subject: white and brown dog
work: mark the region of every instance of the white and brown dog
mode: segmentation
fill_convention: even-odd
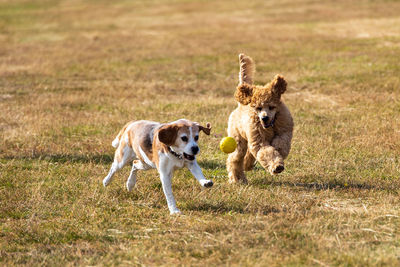
[[[211,129],[209,122],[206,128],[197,123],[185,119],[181,119],[170,123],[164,124],[156,122],[142,120],[127,123],[119,133],[112,143],[116,149],[113,163],[109,172],[102,182],[105,187],[110,183],[115,173],[133,160],[132,169],[125,185],[130,192],[136,183],[136,175],[138,170],[147,170],[153,168],[158,170],[169,209],[171,214],[180,212],[176,205],[171,186],[171,181],[174,171],[179,168],[187,167],[203,187],[209,187],[213,186],[213,182],[205,178],[196,160],[196,156],[200,150],[197,144],[199,137],[199,132],[202,131],[209,136]]]

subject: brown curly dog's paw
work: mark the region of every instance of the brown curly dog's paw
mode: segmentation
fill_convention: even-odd
[[[280,173],[284,171],[284,165],[282,163],[278,163],[276,164],[272,164],[274,165],[270,166],[269,171],[271,175],[279,174]]]
[[[227,181],[231,184],[248,184],[248,182],[246,176],[244,174],[240,175],[236,175],[236,177],[234,174],[230,173],[228,174],[229,180]]]
[[[274,171],[275,174],[281,173],[284,169],[284,166],[283,165],[279,165],[279,167],[278,165]]]

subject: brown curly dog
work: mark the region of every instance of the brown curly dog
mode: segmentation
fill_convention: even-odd
[[[235,98],[238,103],[238,107],[230,114],[228,125],[228,135],[234,138],[238,145],[236,151],[230,154],[227,160],[227,168],[229,175],[229,182],[234,183],[238,182],[247,183],[247,180],[244,171],[249,171],[254,167],[256,160],[267,170],[272,174],[278,174],[284,170],[284,159],[288,156],[291,146],[291,142],[294,124],[292,117],[287,107],[281,100],[281,96],[286,90],[287,83],[282,76],[276,75],[272,81],[264,86],[253,85],[253,75],[255,70],[255,66],[252,59],[244,54],[239,54],[240,69],[239,76],[239,84],[235,93]]]

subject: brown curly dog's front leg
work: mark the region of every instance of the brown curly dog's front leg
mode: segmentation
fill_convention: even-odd
[[[271,145],[280,153],[284,160],[285,159],[286,159],[289,153],[291,148],[291,144],[292,134],[288,132],[289,133],[284,133],[275,137],[272,141]]]
[[[277,174],[283,171],[284,169],[284,163],[283,158],[279,152],[272,146],[268,144],[258,145],[260,144],[254,144],[249,147],[252,154],[256,157],[257,161],[261,164],[263,168],[269,171],[272,175]]]
[[[257,155],[257,159],[264,168],[269,171],[271,175],[277,174],[282,172],[284,169],[284,163],[283,158],[277,150],[272,146],[268,145],[269,146],[264,146],[258,151]]]

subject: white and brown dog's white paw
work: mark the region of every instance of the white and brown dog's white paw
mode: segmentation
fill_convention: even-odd
[[[202,181],[201,185],[206,188],[208,188],[212,187],[214,183],[213,182],[212,180],[205,180],[203,181]]]
[[[179,209],[175,208],[176,209],[170,210],[170,215],[181,215],[182,213]]]

